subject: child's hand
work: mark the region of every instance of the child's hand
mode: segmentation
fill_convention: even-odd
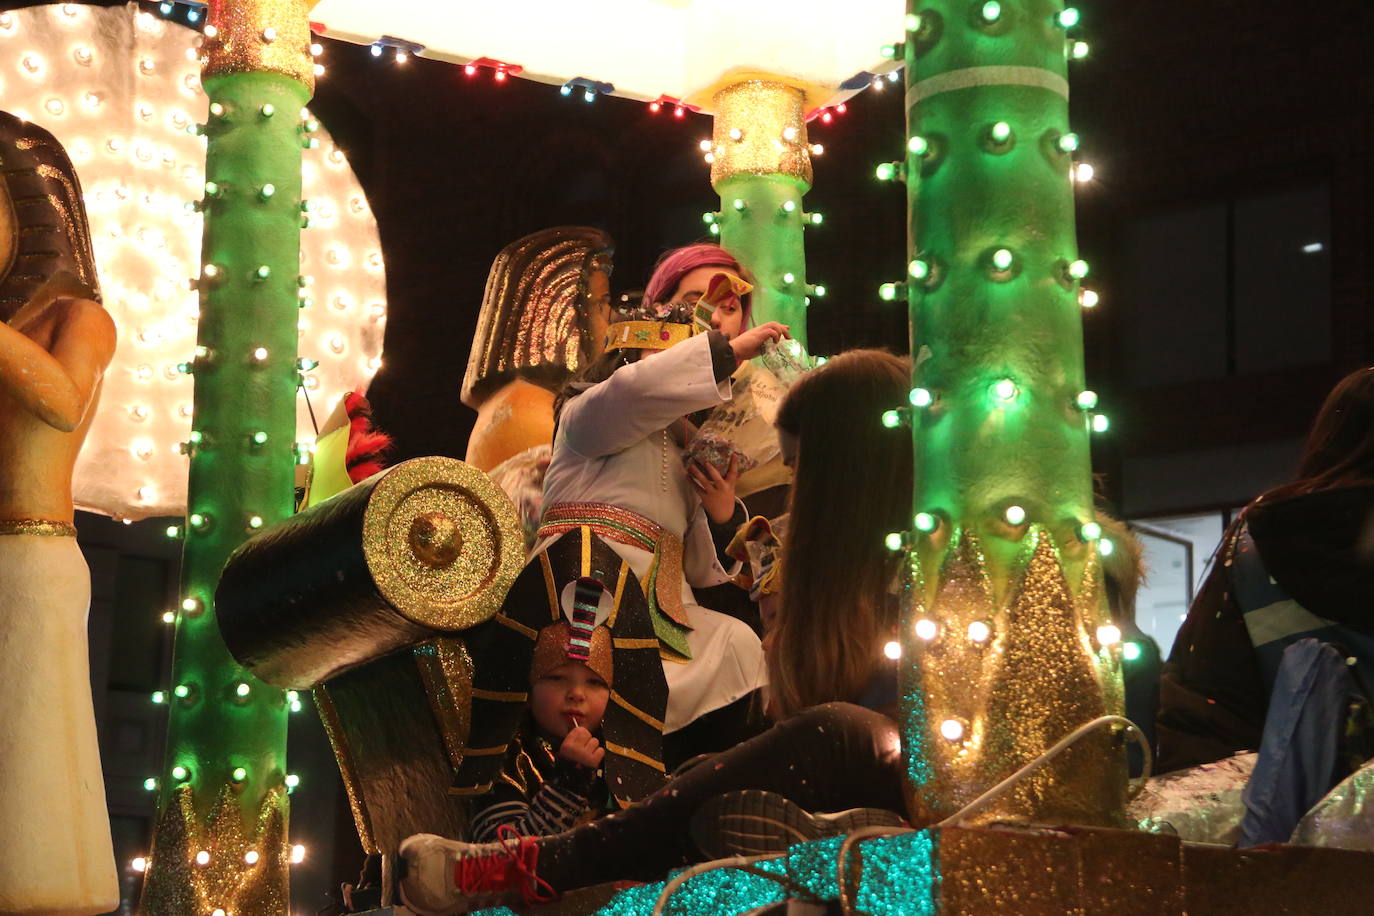
[[[559,749],[558,756],[586,767],[594,769],[600,766],[605,751],[594,736],[584,727],[576,726],[567,733]]]
[[[739,474],[736,454],[731,454],[726,474],[722,475],[712,464],[698,460],[688,466],[687,471],[689,478],[698,490],[703,507],[711,521],[721,525],[728,522],[735,512],[735,490]]]
[[[772,342],[791,337],[787,326],[777,322],[767,322],[761,325],[745,330],[730,340],[729,344],[737,360],[743,362],[758,356],[768,342]]]

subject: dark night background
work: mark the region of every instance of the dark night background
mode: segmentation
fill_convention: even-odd
[[[1081,36],[1093,45],[1090,58],[1071,66],[1072,124],[1098,177],[1079,189],[1080,246],[1103,304],[1084,315],[1088,375],[1114,425],[1093,449],[1104,492],[1117,511],[1134,521],[1191,512],[1229,512],[1291,470],[1298,442],[1330,385],[1351,369],[1374,362],[1370,298],[1374,250],[1374,73],[1369,67],[1374,6],[1366,0],[1081,0]],[[386,259],[390,313],[382,368],[370,390],[378,421],[397,437],[396,459],[438,454],[461,457],[474,416],[457,398],[488,267],[501,247],[525,233],[562,223],[606,228],[617,241],[614,291],[640,288],[661,251],[704,236],[701,214],[718,206],[696,143],[711,134],[708,117],[652,114],[643,103],[603,97],[590,105],[539,83],[464,76],[460,67],[415,58],[405,65],[371,57],[366,48],[325,41],[325,66],[312,107],[349,157],[376,214]],[[905,310],[877,300],[878,284],[901,277],[905,263],[905,198],[900,188],[873,180],[873,165],[900,156],[904,141],[901,93],[897,85],[859,95],[832,125],[812,124],[811,141],[825,144],[805,206],[825,214],[825,225],[808,231],[808,277],[831,291],[809,311],[811,350],[825,355],[855,346],[905,347]],[[170,641],[162,630],[141,624],[176,586],[176,555],[153,523],[124,527],[86,516],[80,530],[96,587],[91,620],[92,667],[110,802],[121,862],[145,850],[151,811],[140,784],[161,758],[161,717],[145,700],[164,680]],[[314,912],[324,887],[355,869],[358,852],[327,748],[309,714],[293,730],[291,755],[305,779],[293,813],[293,834],[318,850],[294,878],[298,912]]]

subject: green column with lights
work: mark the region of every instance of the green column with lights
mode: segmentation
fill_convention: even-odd
[[[256,530],[285,518],[293,511],[296,418],[299,234],[302,222],[301,149],[312,141],[300,115],[314,88],[306,6],[302,0],[226,0],[211,3],[203,51],[203,84],[211,102],[206,126],[207,150],[198,347],[189,368],[195,381],[188,501],[179,614],[177,620],[164,769],[148,784],[158,790],[159,814],[141,906],[142,912],[172,916],[211,912],[277,914],[288,910],[287,788],[286,731],[291,697],[249,675],[227,652],[217,628],[212,595],[229,553]]]
[[[1071,172],[1078,139],[1069,128],[1067,62],[1074,53],[1077,13],[1057,0],[911,0],[905,47],[909,145],[904,161],[879,167],[879,177],[906,179],[910,210],[908,277],[882,288],[884,299],[908,298],[914,371],[910,413],[917,471],[912,531],[893,533],[889,546],[909,550],[914,580],[901,625],[904,742],[908,763],[908,803],[915,823],[928,824],[954,814],[1079,726],[1121,709],[1119,634],[1106,614],[1099,557],[1107,551],[1094,511],[1089,445],[1097,398],[1085,386],[1079,293],[1088,266],[1078,257]],[[1124,804],[1125,773],[1119,721],[1106,722],[969,818],[1117,824]]]
[[[737,257],[752,276],[755,286],[752,309],[754,322],[779,321],[789,326],[794,339],[806,344],[806,307],[812,298],[826,294],[823,286],[806,282],[804,230],[821,223],[821,214],[805,212],[801,201],[811,185],[812,173],[805,121],[805,94],[801,89],[764,79],[753,79],[726,87],[715,94],[713,136],[708,153],[712,166],[712,185],[722,199],[720,212],[706,214],[706,220],[724,248]]]

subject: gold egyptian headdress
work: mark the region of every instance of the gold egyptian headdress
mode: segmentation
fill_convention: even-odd
[[[625,313],[625,319],[609,326],[606,335],[606,349],[636,349],[665,350],[693,336],[711,330],[711,315],[718,304],[729,299],[739,300],[753,289],[751,284],[731,274],[721,271],[710,278],[707,291],[694,303],[685,302],[665,303],[642,303],[638,309]]]
[[[462,403],[475,408],[493,391],[514,376],[554,389],[600,352],[601,341],[589,340],[587,320],[588,277],[595,271],[611,274],[614,245],[609,235],[592,227],[557,227],[530,234],[506,246],[494,260],[489,276],[462,390]]]
[[[0,321],[9,321],[28,303],[39,309],[58,297],[69,296],[100,300],[94,260],[80,186],[74,169],[62,146],[50,133],[7,112],[0,113]]]
[[[506,752],[528,707],[531,679],[570,660],[582,661],[614,687],[602,722],[606,784],[621,807],[646,797],[661,787],[666,777],[662,745],[668,693],[659,646],[647,598],[627,562],[586,525],[569,531],[531,559],[508,591],[501,610],[492,619],[463,633],[475,663],[472,683],[468,741],[450,793],[457,795],[485,794],[500,775]]]

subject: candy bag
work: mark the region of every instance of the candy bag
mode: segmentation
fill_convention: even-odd
[[[685,462],[698,461],[712,466],[723,475],[727,473],[732,455],[741,476],[735,491],[741,496],[787,482],[789,475],[781,463],[779,442],[773,424],[780,404],[786,393],[786,387],[770,370],[747,362],[732,380],[732,400],[714,409],[697,430],[685,453]]]

